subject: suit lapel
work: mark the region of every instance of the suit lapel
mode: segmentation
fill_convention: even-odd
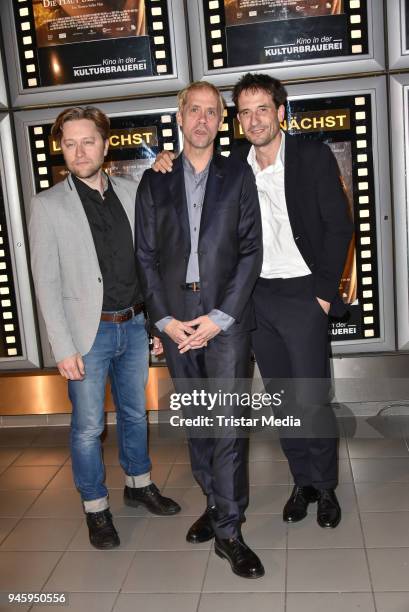
[[[298,181],[298,163],[299,165],[297,142],[296,137],[285,135],[285,194],[288,213],[293,234],[295,233],[297,210],[297,200],[298,193],[297,189]]]
[[[175,161],[173,171],[170,175],[170,183],[169,187],[171,199],[170,200],[173,204],[176,210],[182,231],[187,251],[190,253],[190,231],[186,197],[186,193],[184,179],[182,155],[179,155]]]
[[[206,228],[211,222],[213,216],[213,212],[217,209],[218,204],[221,195],[224,177],[225,176],[222,167],[222,162],[223,158],[215,154],[210,165],[208,178],[205,193],[202,212],[199,237],[202,235]]]
[[[127,216],[132,232],[133,241],[134,240],[135,220],[134,207],[135,209],[135,203],[130,196],[129,192],[116,180],[111,177],[110,178],[113,189],[119,200]]]

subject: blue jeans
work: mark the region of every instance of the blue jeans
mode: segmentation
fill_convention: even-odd
[[[100,437],[105,427],[104,408],[106,382],[108,375],[111,382],[112,393],[117,413],[117,432],[120,464],[127,475],[136,476],[150,472],[151,466],[147,446],[147,421],[145,405],[145,389],[148,373],[148,342],[143,312],[126,322],[120,323],[101,321],[93,345],[88,353],[83,357],[85,368],[85,378],[80,381],[68,381],[69,396],[72,403],[71,436],[71,450],[74,481],[84,502],[106,497],[108,492],[104,483],[105,474]]]

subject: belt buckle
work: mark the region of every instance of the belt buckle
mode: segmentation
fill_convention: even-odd
[[[197,286],[200,284],[194,281],[192,284],[193,286],[192,291],[195,292],[199,292],[200,290],[201,289]]]

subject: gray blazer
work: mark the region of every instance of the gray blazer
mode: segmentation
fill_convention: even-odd
[[[103,281],[90,227],[77,191],[69,174],[66,180],[32,198],[29,230],[32,270],[36,292],[45,322],[48,336],[54,356],[57,362],[78,352],[83,355],[89,351],[94,341],[100,320],[103,298]],[[116,177],[110,177],[113,188],[124,208],[134,235],[135,198],[137,187],[136,182]]]

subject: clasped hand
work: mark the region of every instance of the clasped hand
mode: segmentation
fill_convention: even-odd
[[[164,330],[167,334],[178,346],[179,352],[182,354],[192,349],[198,349],[207,346],[208,341],[217,335],[222,329],[212,321],[208,315],[202,315],[191,321],[184,322],[174,319],[167,324]]]

